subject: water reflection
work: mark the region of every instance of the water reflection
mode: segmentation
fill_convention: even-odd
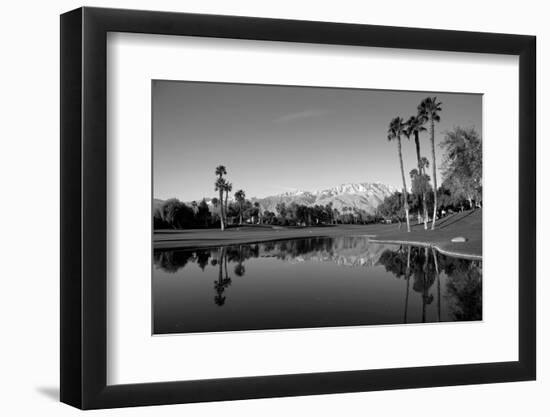
[[[370,244],[365,237],[352,237],[332,238],[317,237],[313,238],[285,240],[248,244],[225,246],[221,248],[203,248],[191,250],[155,250],[154,255],[154,263],[156,267],[170,273],[175,273],[186,266],[188,262],[197,263],[203,271],[209,260],[212,266],[217,265],[221,260],[236,263],[235,272],[239,277],[245,274],[245,267],[244,262],[250,258],[271,257],[289,262],[302,262],[307,260],[328,261],[347,266],[373,266],[378,258],[376,253],[372,253],[372,248],[381,246]]]
[[[379,245],[371,243],[363,237],[297,239],[189,250],[158,250],[154,252],[154,333],[333,326],[365,324],[382,324],[480,320],[482,316],[482,262],[444,256],[432,249],[423,247]],[[212,277],[210,288],[210,305],[221,310],[211,310],[206,299],[208,277]],[[404,280],[400,285],[395,279]]]
[[[225,290],[231,285],[231,279],[228,275],[227,267],[227,263],[226,248],[223,247],[219,249],[221,255],[217,261],[218,267],[218,279],[214,283],[214,288],[216,292],[214,299],[214,303],[219,306],[221,306],[225,304],[226,297],[224,295]],[[223,275],[225,270],[225,276]]]
[[[434,295],[429,291],[436,282],[436,291],[437,321],[441,321],[441,281],[440,270],[447,275],[447,296],[452,307],[452,316],[455,321],[463,321],[482,320],[482,262],[450,257],[442,255],[433,249],[409,246],[402,246],[395,250],[386,249],[382,254],[379,261],[385,268],[387,272],[391,272],[396,278],[401,278],[406,281],[405,310],[403,323],[407,323],[407,319],[410,281],[412,276],[413,282],[413,290],[421,296],[422,304],[421,321],[426,323],[426,307],[434,302]]]

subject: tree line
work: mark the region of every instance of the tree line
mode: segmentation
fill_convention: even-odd
[[[154,229],[164,229],[169,228],[176,229],[210,227],[220,227],[222,231],[230,224],[234,224],[236,218],[241,225],[245,221],[257,222],[260,217],[260,206],[258,202],[253,203],[246,199],[245,191],[240,189],[234,193],[234,201],[229,203],[229,194],[233,188],[233,184],[228,181],[226,166],[220,165],[215,168],[215,175],[214,190],[218,192],[218,196],[211,199],[209,204],[204,197],[198,204],[195,200],[188,205],[174,198],[164,201],[160,206],[155,208],[153,215],[154,223]]]
[[[263,210],[259,202],[246,199],[244,191],[236,192],[234,201],[229,202],[224,192],[223,199],[212,198],[209,203],[204,199],[197,203],[196,201],[186,204],[174,198],[165,201],[153,210],[154,230],[165,229],[208,228],[219,227],[222,231],[229,226],[248,224],[278,226],[317,226],[341,224],[366,224],[380,222],[383,216],[375,214],[371,214],[362,209],[344,206],[339,210],[331,204],[307,206],[293,202],[289,204],[282,202],[277,204],[274,211],[268,210]]]
[[[240,189],[234,193],[234,200],[229,202],[229,194],[234,186],[228,179],[226,166],[220,165],[214,169],[215,174],[214,191],[218,191],[218,196],[211,199],[209,204],[204,198],[199,202],[193,201],[188,205],[174,198],[164,201],[160,206],[156,207],[153,214],[154,222],[154,229],[177,229],[219,227],[223,231],[227,226],[247,224],[257,224],[287,226],[318,226],[336,224],[366,224],[380,221],[381,217],[368,213],[360,208],[343,206],[340,210],[336,208],[332,204],[307,206],[293,202],[289,204],[282,202],[277,204],[274,211],[263,209],[258,201],[252,201],[246,198],[245,190]]]

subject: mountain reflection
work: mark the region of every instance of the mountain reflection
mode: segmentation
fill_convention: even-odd
[[[210,261],[211,266],[217,265],[220,260],[220,256],[226,257],[228,262],[237,264],[234,270],[236,275],[241,276],[245,273],[244,262],[250,258],[269,257],[293,263],[308,261],[333,262],[345,266],[372,266],[376,264],[383,246],[370,243],[365,237],[353,237],[331,238],[318,237],[314,238],[273,241],[259,243],[224,246],[222,256],[218,247],[193,249],[158,250],[154,251],[154,265],[166,272],[174,273],[186,266],[189,262],[198,264],[203,271]]]

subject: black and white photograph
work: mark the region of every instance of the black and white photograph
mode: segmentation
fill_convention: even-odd
[[[152,335],[214,332],[483,321],[483,291],[482,230],[483,209],[482,142],[482,94],[202,82],[178,80],[152,80],[152,291]]]

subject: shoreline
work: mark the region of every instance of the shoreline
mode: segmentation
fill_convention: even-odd
[[[370,242],[381,244],[407,245],[433,248],[443,255],[470,260],[482,260],[481,210],[478,215],[472,212],[441,219],[438,223],[436,230],[424,231],[422,225],[413,225],[410,233],[395,229],[395,224],[345,225],[337,225],[317,227],[295,228],[240,227],[228,229],[223,232],[218,229],[168,230],[153,232],[152,250],[166,250],[204,248],[232,245],[249,244],[294,239],[319,238],[325,237],[330,238],[346,236],[366,237]],[[468,239],[466,243],[452,243],[451,239],[457,236],[464,236]]]
[[[441,248],[437,243],[430,242],[426,242],[401,240],[395,240],[373,239],[369,238],[369,242],[384,244],[395,244],[415,246],[428,247],[436,250],[443,255],[458,258],[472,260],[482,260],[482,255],[468,253],[460,251],[452,251]]]
[[[275,242],[283,240],[295,239],[318,238],[329,238],[338,236],[331,236],[319,234],[314,235],[287,237],[274,236],[269,238],[255,239],[230,239],[222,244],[218,243],[206,243],[189,245],[173,244],[175,242],[181,243],[181,240],[166,240],[159,244],[154,245],[154,250],[158,250],[162,251],[167,250],[186,249],[201,248],[201,249],[221,246],[225,246],[245,244],[254,244],[266,242]],[[431,248],[437,250],[441,255],[470,260],[482,260],[482,255],[474,254],[462,251],[442,249],[436,242],[425,242],[410,240],[394,240],[376,239],[377,235],[361,234],[343,234],[339,236],[357,237],[366,237],[371,243],[394,245],[405,245]]]

